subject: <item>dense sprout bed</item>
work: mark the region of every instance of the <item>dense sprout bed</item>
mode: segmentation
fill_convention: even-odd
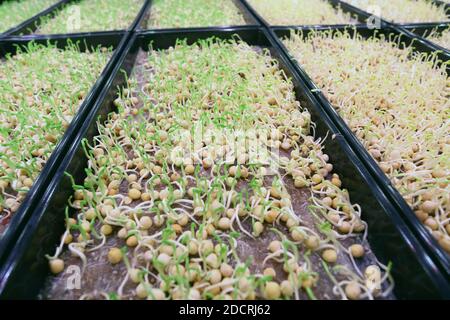
[[[446,13],[444,6],[440,6],[426,0],[394,0],[396,1],[388,0],[343,0],[363,10],[369,10],[369,8],[375,9],[376,12],[380,14],[382,18],[399,23],[409,23],[432,22],[440,22],[449,20]]]
[[[450,29],[446,29],[440,33],[434,32],[432,33],[428,36],[425,38],[432,42],[437,44],[447,49],[450,49]]]
[[[216,0],[157,0],[152,2],[151,13],[147,28],[170,28],[195,27],[237,25],[245,25],[246,23],[241,13],[232,0],[214,1]]]
[[[106,62],[109,55],[98,50],[92,53],[81,53],[75,45],[69,45],[66,49],[62,50],[50,45],[46,46],[35,44],[31,42],[26,49],[19,49],[16,55],[7,57],[0,64],[0,213],[0,235],[5,229],[10,219],[18,209],[60,139],[70,123],[80,104],[100,73]]]
[[[66,5],[59,11],[55,17],[42,17],[39,29],[35,32],[40,34],[63,33],[84,32],[93,31],[116,30],[123,30],[128,29],[136,17],[144,3],[144,0],[83,0],[81,1]]]
[[[0,3],[0,33],[4,32],[13,27],[30,18],[49,7],[53,4],[57,2],[57,0],[7,0]]]
[[[301,34],[292,34],[291,39],[283,40],[289,50],[312,78],[376,161],[421,220],[446,251],[450,253],[450,187],[449,183],[450,165],[450,83],[445,69],[447,64],[438,67],[436,58],[422,53],[413,52],[412,47],[400,49],[396,42],[390,42],[373,38],[366,40],[358,36],[353,37],[346,33],[324,33],[311,33],[304,41]]]
[[[307,110],[301,108],[295,97],[292,84],[268,53],[237,40],[224,41],[209,38],[191,46],[182,41],[169,50],[140,52],[133,76],[115,101],[118,111],[110,115],[105,124],[98,124],[99,134],[91,145],[85,144],[89,162],[84,185],[76,185],[71,204],[77,215],[66,219],[66,230],[54,255],[48,257],[51,271],[58,275],[49,285],[46,298],[117,299],[279,299],[328,299],[332,298],[367,299],[389,297],[393,285],[389,275],[389,268],[377,262],[366,241],[368,225],[360,218],[361,208],[350,201],[350,196],[322,147],[323,140],[314,137],[314,125]],[[81,290],[65,290],[68,275],[63,268],[77,264],[82,271]]]
[[[350,14],[344,13],[341,8],[336,9],[327,0],[247,0],[263,18],[273,25],[301,25],[324,24],[347,24],[353,22]]]

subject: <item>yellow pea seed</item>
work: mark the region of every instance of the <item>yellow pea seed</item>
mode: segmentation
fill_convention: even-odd
[[[332,178],[331,182],[333,182],[331,183],[337,187],[341,187],[342,183],[340,179],[338,178]]]
[[[279,214],[279,212],[275,210],[270,210],[265,214],[264,218],[267,223],[273,223],[277,218]]]
[[[223,217],[218,221],[218,225],[219,229],[223,230],[227,230],[230,229],[231,224],[231,220],[229,218]]]
[[[428,217],[424,222],[425,225],[429,227],[429,228],[433,230],[437,230],[439,226],[436,220],[432,217]]]
[[[68,233],[64,239],[64,243],[66,244],[70,244],[73,240],[73,238],[72,234]]]
[[[146,298],[148,294],[146,288],[145,290],[145,286],[143,284],[139,284],[136,288],[136,296],[141,299],[142,299]]]
[[[186,166],[185,169],[186,174],[189,174],[190,175],[194,173],[195,169],[196,168],[192,165],[190,164]]]
[[[271,242],[270,243],[268,247],[268,250],[273,253],[282,249],[282,243],[279,241],[277,240],[275,240]]]
[[[337,252],[333,249],[327,249],[323,251],[322,256],[322,257],[326,262],[331,263],[335,263],[337,260]]]
[[[146,230],[150,229],[153,224],[153,223],[152,219],[148,216],[144,216],[140,218],[139,222],[143,230]]]
[[[320,174],[314,174],[311,179],[314,184],[320,184],[318,183],[322,182],[323,178]]]
[[[233,267],[226,263],[222,263],[220,267],[220,271],[224,278],[225,277],[231,277],[233,273]]]
[[[320,243],[319,244],[319,239],[315,236],[311,236],[307,238],[305,242],[306,247],[310,250],[314,250],[318,248]]]
[[[435,211],[433,210],[436,210],[437,206],[437,205],[434,201],[428,200],[426,202],[425,200],[421,206],[421,207],[423,211],[429,214]]]
[[[283,296],[287,297],[291,297],[293,294],[294,290],[292,284],[287,280],[283,280],[285,281],[282,281],[280,286],[281,288],[281,292]]]
[[[271,276],[273,280],[276,276],[276,271],[272,268],[266,268],[265,270],[264,268],[263,275],[266,276]]]
[[[181,225],[174,223],[176,224],[172,224],[172,229],[176,232],[174,233],[180,234],[181,234],[181,233],[183,230],[181,226]]]
[[[253,224],[253,235],[257,237],[263,232],[264,228],[263,224],[261,222],[257,221]]]
[[[150,193],[145,192],[141,194],[141,200],[144,201],[148,201],[152,198],[151,197]]]
[[[344,234],[349,232],[351,228],[351,226],[349,222],[345,221],[343,221],[338,227],[339,232],[344,233]]]
[[[448,253],[450,253],[450,238],[446,237],[443,237],[438,241],[440,246]]]
[[[355,282],[351,282],[347,284],[345,288],[345,293],[348,299],[353,300],[358,300],[360,297],[361,293],[361,289],[359,285]]]
[[[304,233],[300,230],[297,228],[293,228],[291,232],[291,236],[293,240],[297,242],[304,241],[305,237]]]
[[[113,264],[115,264],[119,263],[122,259],[122,253],[120,249],[116,248],[111,248],[108,253],[108,261]]]
[[[24,179],[23,184],[25,187],[31,187],[33,184],[33,180],[29,178],[25,178],[27,179]]]

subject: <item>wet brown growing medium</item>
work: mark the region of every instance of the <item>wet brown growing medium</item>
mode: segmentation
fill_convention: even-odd
[[[41,296],[50,299],[275,299],[337,299],[392,298],[388,269],[376,260],[366,240],[367,225],[360,219],[359,207],[351,203],[338,175],[332,172],[332,166],[320,143],[311,136],[311,125],[308,111],[299,109],[291,84],[269,54],[239,41],[223,41],[208,39],[190,47],[182,42],[168,50],[139,53],[132,76],[116,101],[119,110],[103,125],[99,125],[99,134],[90,148],[89,174],[83,188],[76,187],[72,206],[78,209],[74,220],[68,220],[68,228],[62,240],[72,248],[59,250],[49,260],[53,276]],[[81,289],[68,290],[67,283],[73,283],[72,264],[83,270],[83,259],[86,263],[81,279]],[[254,161],[251,155],[255,147],[279,152],[270,155],[271,163]],[[205,131],[220,128],[213,136],[201,135],[199,141],[182,135],[197,126]],[[228,136],[219,135],[228,129],[232,132],[241,131],[247,139],[241,144]],[[261,138],[262,144],[251,144],[255,138]],[[232,159],[226,164],[223,160],[228,154]],[[353,254],[348,251],[352,244],[363,244],[352,248]],[[256,134],[252,129],[261,128]]]

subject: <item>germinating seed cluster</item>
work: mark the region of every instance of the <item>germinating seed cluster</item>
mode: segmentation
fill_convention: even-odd
[[[327,0],[248,0],[249,3],[255,8],[258,13],[272,25],[298,25],[329,24],[347,24],[352,22],[351,15],[344,12],[339,8],[334,8]]]
[[[144,66],[145,84],[140,84],[132,77],[115,102],[118,109],[105,124],[98,126],[99,134],[87,149],[89,165],[83,186],[76,186],[71,206],[77,209],[76,217],[67,219],[66,229],[55,255],[48,257],[51,271],[56,274],[63,272],[65,265],[63,248],[66,244],[72,255],[79,257],[85,275],[89,278],[90,260],[104,255],[97,253],[111,237],[117,239],[117,247],[108,247],[107,263],[126,266],[126,272],[116,286],[115,298],[166,299],[242,299],[315,298],[317,294],[327,298],[369,299],[388,296],[392,289],[389,268],[372,260],[366,261],[371,249],[366,245],[367,225],[360,217],[361,207],[351,203],[349,195],[318,139],[313,137],[314,126],[307,111],[301,108],[295,97],[293,86],[267,51],[261,52],[243,42],[208,39],[191,46],[180,40],[176,46],[164,51],[151,51]],[[270,150],[278,166],[271,168],[263,163],[250,162],[250,149],[220,132],[241,132],[249,140],[256,140],[255,127],[266,151]],[[196,142],[181,134],[193,130],[219,132],[213,135],[204,134]],[[95,292],[85,292],[81,298],[111,297],[111,293],[96,288]],[[290,193],[304,191],[309,199],[302,205],[296,204]],[[331,284],[327,292],[318,292],[323,281]],[[251,242],[249,252],[242,253],[241,248]],[[97,274],[90,277],[108,277],[108,274]],[[258,255],[263,255],[259,261],[251,260]],[[181,152],[187,148],[191,153]]]
[[[437,67],[437,58],[424,54],[414,53],[411,48],[399,48],[397,43],[373,38],[367,39],[343,33],[313,33],[303,40],[301,34],[292,34],[292,38],[283,41],[290,51],[319,87],[393,183],[421,220],[446,251],[450,253],[450,186],[449,182],[450,154],[450,83],[445,69],[447,64]]]
[[[427,39],[434,43],[439,45],[447,49],[450,49],[450,29],[446,29],[440,33],[434,32],[428,36],[427,35]]]
[[[388,0],[343,0],[363,10],[367,10],[370,8],[374,9],[374,12],[379,13],[381,17],[390,21],[401,23],[439,22],[449,21],[444,6],[440,6],[430,1],[424,0],[394,0],[396,1]]]
[[[12,0],[0,2],[0,33],[4,32],[13,27],[30,18],[49,7],[53,4],[57,2],[57,0],[18,0],[20,1]]]
[[[45,16],[41,18],[41,22],[37,32],[41,34],[62,33],[81,32],[110,30],[123,30],[128,29],[138,14],[139,11],[144,4],[144,0],[83,0],[81,1],[66,5],[53,17]]]
[[[108,55],[98,50],[92,53],[81,53],[75,45],[69,45],[64,51],[52,46],[43,46],[31,42],[26,49],[19,49],[15,55],[9,56],[0,64],[0,188],[0,232],[4,228],[10,217],[17,211],[62,135],[69,125],[83,99],[106,63]]]
[[[232,0],[214,1],[216,0],[157,0],[152,2],[151,15],[148,24],[148,28],[169,28],[192,27],[214,26],[235,25],[245,25],[246,23],[241,13]]]

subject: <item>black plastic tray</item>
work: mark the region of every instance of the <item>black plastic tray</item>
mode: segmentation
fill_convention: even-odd
[[[439,245],[429,232],[417,218],[412,210],[372,157],[366,150],[358,139],[323,94],[318,86],[313,82],[309,76],[293,58],[291,58],[294,67],[306,83],[308,87],[312,90],[324,109],[339,129],[352,148],[377,181],[377,182],[396,207],[398,211],[404,218],[406,222],[421,242],[429,254],[439,267],[446,279],[447,284],[450,285],[450,257]],[[356,32],[360,34],[364,37],[369,37],[373,35],[387,35],[391,34],[401,36],[404,44],[409,45],[414,42],[415,50],[423,52],[434,52],[433,48],[429,47],[424,41],[416,37],[411,37],[408,33],[404,33],[401,29],[393,28],[385,28],[376,30],[372,30],[366,27],[359,27],[355,28],[347,28],[351,32]],[[289,37],[292,29],[284,28],[278,28],[273,30],[278,37],[278,45],[290,56],[287,49],[279,38]],[[314,29],[308,28],[296,28],[296,30],[302,30],[305,37]],[[438,53],[439,58],[443,61],[448,61],[449,56],[444,53]],[[343,31],[345,28],[336,28],[335,30]],[[320,27],[313,30],[322,30]],[[450,71],[447,68],[447,75]]]
[[[228,1],[232,1],[242,13],[244,19],[247,24],[243,26],[259,27],[259,23],[254,16],[248,9],[240,0],[225,0]],[[146,10],[140,18],[138,22],[136,27],[136,31],[153,30],[152,28],[147,28],[147,23],[151,17],[151,8],[153,4],[153,0],[149,0],[149,4]],[[197,27],[175,28],[158,28],[154,30],[178,30],[199,29],[211,28],[214,29],[239,27],[237,26],[203,26],[201,27]]]
[[[424,38],[430,34],[434,29],[438,33],[450,28],[450,23],[446,23],[436,24],[431,23],[429,24],[411,24],[402,26],[403,32],[411,32],[416,36],[420,36],[423,41],[429,46],[435,50],[444,52],[450,56],[450,48],[446,48],[439,45],[431,41]]]
[[[338,0],[326,0],[334,7],[340,6],[343,12],[349,13],[357,19],[359,23],[366,23],[367,20],[371,15],[359,9]],[[256,20],[262,25],[267,28],[274,27],[279,27],[274,25],[272,25],[259,14],[255,8],[246,0],[239,0],[247,9],[248,11],[252,13]],[[322,27],[326,27],[343,26],[345,25],[328,24],[330,25],[319,25]],[[280,27],[293,27],[291,26],[279,26]],[[301,8],[298,9],[301,10]]]
[[[14,54],[17,50],[17,46],[23,46],[32,41],[43,44],[51,43],[55,44],[60,48],[66,47],[68,41],[78,42],[81,50],[86,50],[99,45],[110,47],[111,46],[116,49],[112,56],[88,94],[81,104],[77,113],[58,144],[55,148],[43,169],[36,180],[19,209],[11,219],[3,235],[0,236],[0,264],[4,261],[28,220],[41,196],[47,189],[48,184],[52,178],[66,151],[71,145],[73,138],[77,133],[83,123],[86,116],[92,107],[96,99],[121,53],[121,49],[125,44],[127,33],[116,33],[115,35],[109,34],[98,34],[94,36],[86,37],[82,36],[78,37],[67,37],[57,36],[35,37],[32,39],[26,39],[15,37],[7,38],[0,40],[0,57],[4,57],[8,53]]]
[[[63,8],[66,5],[83,1],[90,1],[88,0],[64,0],[59,3],[59,5],[46,13],[35,17],[22,25],[21,24],[21,28],[8,33],[10,35],[25,35],[34,34],[41,22],[41,18],[45,16],[53,17],[57,15],[59,10]],[[144,2],[136,17],[130,25],[126,30],[114,30],[96,31],[82,32],[68,33],[63,35],[77,36],[87,36],[94,35],[98,33],[104,34],[109,33],[114,34],[120,32],[130,32],[135,30],[138,23],[147,9],[151,1],[152,0],[144,0]],[[56,34],[50,34],[51,36],[64,34]],[[34,36],[46,36],[40,34]]]
[[[333,1],[341,3],[343,7],[344,6],[350,10],[357,12],[361,15],[366,17],[366,19],[370,17],[374,17],[374,15],[362,9],[352,5],[349,3],[339,0],[331,0]],[[387,26],[388,27],[393,27],[397,26],[399,27],[407,25],[411,23],[412,22],[404,22],[400,23],[392,22],[388,20],[381,17],[377,17],[380,21],[381,23],[381,27]],[[445,10],[446,8],[446,12],[448,19],[447,21],[434,21],[431,23],[446,23],[450,21],[450,13],[448,10],[450,6],[446,5]],[[432,2],[439,5],[443,4],[443,2],[434,0],[432,0]],[[417,25],[421,25],[421,24],[425,25],[429,23],[430,22],[427,22],[423,23],[417,23]]]
[[[32,33],[37,29],[40,24],[41,17],[48,15],[52,15],[67,2],[72,0],[62,0],[56,2],[56,3],[32,17],[24,21],[18,25],[6,31],[0,35],[1,36],[24,35]]]
[[[450,288],[442,274],[400,217],[396,209],[386,197],[373,178],[339,132],[336,126],[292,67],[292,64],[279,49],[265,29],[251,29],[242,27],[230,29],[203,29],[184,31],[150,31],[133,35],[124,49],[97,100],[79,130],[58,169],[54,174],[29,221],[0,272],[0,298],[7,299],[36,298],[49,275],[48,262],[44,255],[53,253],[64,230],[65,210],[69,196],[73,195],[72,182],[63,172],[69,172],[75,179],[75,183],[82,183],[85,176],[86,158],[80,143],[84,137],[90,142],[97,133],[96,121],[100,117],[103,122],[108,113],[115,110],[113,102],[117,95],[117,86],[125,83],[126,75],[130,74],[139,48],[147,49],[151,41],[154,49],[164,49],[173,45],[178,38],[186,39],[190,43],[213,36],[227,40],[237,34],[243,40],[250,44],[268,48],[294,83],[297,97],[303,106],[309,110],[316,125],[316,136],[336,135],[334,139],[329,138],[325,140],[325,148],[336,170],[342,177],[344,184],[352,196],[352,201],[360,204],[363,210],[363,218],[369,225],[369,241],[374,252],[382,262],[393,261],[393,275],[396,282],[395,293],[398,298],[450,298]]]

